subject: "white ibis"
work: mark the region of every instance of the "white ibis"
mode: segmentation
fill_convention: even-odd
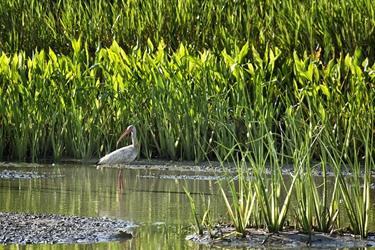
[[[123,188],[122,177],[123,166],[121,166],[122,165],[126,165],[133,161],[134,161],[137,156],[138,152],[138,146],[136,142],[136,130],[135,126],[131,125],[130,125],[120,137],[116,143],[116,147],[117,147],[122,138],[129,133],[131,133],[132,137],[132,144],[128,146],[118,149],[106,155],[99,160],[96,164],[98,169],[102,167],[110,167],[116,165],[120,165],[120,166],[120,171],[118,176],[119,180],[119,188],[121,189]]]

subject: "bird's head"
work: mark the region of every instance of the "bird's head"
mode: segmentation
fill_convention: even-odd
[[[131,126],[128,126],[124,133],[121,135],[116,144],[116,148],[117,147],[122,138],[129,133],[136,133],[136,129],[134,125],[129,125]]]

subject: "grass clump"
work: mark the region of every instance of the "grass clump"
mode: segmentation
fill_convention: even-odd
[[[203,216],[200,216],[197,208],[196,207],[194,200],[189,191],[184,187],[184,190],[188,197],[192,213],[194,217],[194,222],[192,225],[192,227],[195,233],[200,235],[204,234],[203,233],[205,229],[209,234],[212,237],[211,232],[215,225],[214,224],[213,219],[211,213],[210,198],[208,197],[206,202],[206,198],[201,193],[201,199],[203,203]]]
[[[335,62],[331,61],[327,67],[322,70],[314,59],[307,57],[301,60],[295,53],[293,65],[287,64],[283,67],[292,68],[294,73],[292,94],[288,93],[277,98],[277,103],[282,103],[287,106],[285,110],[265,104],[262,92],[269,90],[267,84],[259,85],[248,111],[244,108],[245,115],[242,120],[247,129],[246,139],[237,139],[242,135],[232,133],[231,125],[226,127],[235,142],[232,148],[222,144],[217,144],[223,150],[214,150],[219,160],[223,162],[229,159],[236,165],[237,175],[226,179],[220,186],[230,219],[239,234],[245,235],[247,227],[265,228],[270,232],[282,231],[293,220],[295,229],[300,229],[311,236],[314,231],[331,233],[340,228],[340,215],[348,215],[349,231],[362,238],[367,238],[371,198],[369,194],[372,160],[374,155],[373,146],[373,108],[374,95],[372,91],[362,92],[372,84],[372,71],[369,71],[367,58],[360,64],[360,50],[353,56],[343,56]],[[283,165],[292,163],[294,167],[291,178],[282,174]],[[336,81],[344,75],[349,88]],[[323,175],[318,179],[314,174],[317,167]],[[328,169],[333,170],[334,178],[328,176]],[[224,184],[230,186],[229,193],[223,189]],[[229,154],[224,158],[219,158],[223,151]],[[256,111],[259,115],[256,120],[251,115]],[[348,93],[354,89],[358,91],[352,96]],[[282,114],[281,120],[275,120],[278,114]],[[257,218],[257,223],[252,224],[252,218]],[[336,89],[333,89],[333,82],[337,83]],[[239,154],[239,158],[232,157]],[[250,171],[251,175],[245,175]]]
[[[226,190],[223,186],[223,181],[219,182],[220,188],[221,193],[227,208],[230,219],[237,231],[240,235],[245,236],[246,232],[246,228],[254,224],[258,224],[258,219],[254,215],[256,209],[255,204],[256,205],[255,201],[256,197],[252,186],[253,184],[251,180],[252,176],[248,174],[246,163],[241,160],[237,158],[236,161],[236,167],[239,174],[235,176],[235,178],[228,173],[225,173],[225,182],[229,189],[230,199],[228,196]],[[229,200],[232,199],[232,202]]]

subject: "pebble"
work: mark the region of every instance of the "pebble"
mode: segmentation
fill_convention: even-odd
[[[0,219],[1,223],[0,232],[0,244],[31,244],[82,243],[89,243],[115,241],[123,239],[127,239],[132,237],[131,231],[137,226],[132,222],[108,218],[84,217],[53,214],[38,214],[9,212],[0,212]]]

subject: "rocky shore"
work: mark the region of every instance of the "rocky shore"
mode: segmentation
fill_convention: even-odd
[[[74,216],[51,214],[9,213],[5,212],[0,212],[0,219],[1,223],[0,230],[0,244],[40,244],[85,243],[103,242],[125,240],[132,237],[132,233],[136,227],[134,223],[116,219]]]
[[[301,232],[293,230],[276,233],[268,233],[260,229],[247,229],[246,237],[242,237],[235,234],[235,230],[233,227],[223,226],[219,226],[209,232],[205,230],[202,235],[193,234],[186,237],[186,239],[202,245],[226,247],[245,248],[270,249],[319,249],[363,248],[370,247],[375,247],[375,233],[369,233],[367,239],[361,239],[348,233],[334,233],[330,234],[315,232],[313,232],[310,236]]]

